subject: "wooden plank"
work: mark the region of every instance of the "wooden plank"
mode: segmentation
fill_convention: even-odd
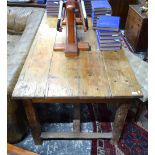
[[[79,94],[77,94],[81,97],[107,97],[107,98],[111,96],[111,93],[108,80],[107,77],[105,67],[100,58],[98,53],[92,52],[88,52],[86,53],[81,53],[79,57],[80,61],[79,59],[78,69],[78,73],[79,81],[78,85],[79,89]]]
[[[46,96],[77,96],[78,92],[78,84],[77,80],[79,80],[75,77],[77,77],[77,69],[76,60],[79,58],[69,58],[65,57],[65,53],[64,52],[60,53],[58,52],[54,52],[53,55],[53,59],[48,78],[47,86],[46,91]],[[56,36],[54,42],[57,43],[65,43],[66,28],[64,26],[62,32],[56,32]]]
[[[74,118],[73,123],[73,130],[75,133],[79,133],[80,131],[80,104],[74,104],[74,111],[73,116],[74,116],[73,120]]]
[[[111,96],[111,93],[109,89],[107,77],[105,75],[106,71],[105,70],[104,64],[102,64],[102,60],[99,59],[98,54],[89,52],[84,53],[80,52],[80,56],[76,59],[72,60],[74,61],[74,66],[76,73],[75,73],[77,76],[77,80],[78,84],[74,83],[74,85],[78,85],[78,94],[76,95],[81,96],[106,96]],[[91,51],[95,51],[97,47],[96,42],[96,36],[94,30],[88,30],[87,32],[83,32],[83,30],[79,29],[82,27],[78,26],[78,28],[79,28],[77,33],[78,39],[78,41],[89,42],[89,43],[91,46]],[[60,33],[61,32],[57,33],[56,41],[59,42],[65,42],[62,40],[65,40],[65,34],[64,32]],[[60,57],[59,55],[57,58],[57,61],[59,61],[59,59],[63,61]],[[70,61],[69,63],[71,67],[73,65]],[[48,97],[51,96],[49,92]],[[66,94],[66,96],[71,96],[68,94]],[[63,62],[61,62],[65,65],[67,65]],[[60,76],[64,77],[62,74]],[[60,63],[58,64],[62,66]],[[69,70],[66,71],[69,72]],[[59,68],[61,67],[56,67]]]
[[[123,129],[127,114],[128,114],[128,109],[129,109],[131,104],[129,102],[122,104],[120,104],[116,112],[115,117],[113,128],[112,134],[113,132],[112,142],[113,144],[117,144],[117,143],[119,140],[121,136]]]
[[[91,51],[95,52],[97,48],[96,35],[95,31],[91,29],[87,30],[89,31],[84,32],[82,28],[82,26],[78,26],[79,29],[77,29],[77,37],[78,41],[83,42],[88,42],[90,46],[91,50]],[[82,54],[82,51],[81,52]]]
[[[110,88],[111,89],[112,97],[124,97],[124,96],[128,97],[135,96],[135,97],[142,96],[142,93],[140,87],[132,70],[127,59],[124,54],[124,52],[125,51],[121,50],[117,52],[102,52],[102,59],[105,64],[106,72],[108,77]]]
[[[89,51],[90,49],[90,47],[88,42],[78,42],[78,49],[80,52],[83,51]]]
[[[64,53],[53,53],[53,58],[52,65],[50,71],[47,86],[48,84],[47,92],[47,96],[49,97],[64,96],[62,97],[74,96],[74,97],[78,96],[82,97],[83,96],[91,96],[89,97],[96,96],[104,96],[108,97],[111,96],[108,80],[106,76],[106,72],[104,66],[99,58],[96,53],[86,52],[83,53],[79,53],[81,54],[77,57],[73,58],[69,58],[65,57]]]
[[[105,133],[66,133],[68,132],[64,133],[60,133],[56,132],[55,133],[51,132],[42,132],[41,134],[41,138],[44,139],[101,139],[105,138],[106,139],[110,139],[112,138],[112,134],[111,132]]]
[[[55,39],[55,43],[60,43],[65,44],[66,40],[66,28],[67,27],[63,26],[62,32],[57,31],[56,34]]]
[[[77,60],[80,58],[67,58],[63,52],[59,53],[60,52],[54,52],[53,55],[53,59],[51,67],[48,78],[47,86],[46,91],[46,96],[50,97],[58,96],[77,96],[78,94],[78,86],[77,69]]]
[[[109,104],[114,103],[112,104],[117,103],[125,103],[129,100],[132,104],[134,100],[137,99],[137,96],[132,96],[130,97],[113,98],[109,97],[111,98],[99,97],[60,97],[42,98],[43,99],[39,98],[34,98],[32,99],[33,103],[47,103],[45,104],[58,103],[74,104],[85,103],[90,104],[94,103],[107,104],[107,103]]]
[[[127,82],[125,83],[128,83],[128,86],[131,92],[132,97],[133,96],[136,96],[143,95],[142,90],[141,92],[141,88],[138,82],[132,69],[126,56],[125,55],[123,48],[120,52],[119,64],[120,64],[121,71],[125,74],[125,78],[123,79]]]
[[[47,95],[48,97],[55,96],[65,96],[63,97],[72,96],[103,96],[107,96],[105,97],[111,96],[111,93],[109,87],[107,78],[105,73],[106,73],[104,65],[98,55],[94,52],[80,52],[79,56],[75,58],[66,58],[64,54],[65,53],[54,52],[53,54],[53,58],[52,65],[50,71],[48,80]],[[89,31],[85,33],[80,29],[77,34],[78,36],[78,40],[85,42],[88,41],[91,46],[91,50],[95,50],[96,48],[96,39],[95,34],[93,30],[89,30]],[[57,44],[58,43],[65,42],[65,34],[64,30],[61,34],[61,32],[57,32],[57,35],[55,40]]]
[[[32,152],[24,149],[11,144],[7,144],[7,154],[10,155],[40,155],[36,153],[34,153]]]
[[[74,118],[73,123],[73,129],[74,133],[79,133],[80,131],[80,120],[78,119],[75,120]]]
[[[25,63],[17,83],[15,88],[13,92],[13,96],[20,97],[26,96],[29,97],[39,96],[40,97],[44,97],[45,95],[46,82],[48,78],[48,75],[51,63],[53,52],[52,48],[53,46],[53,42],[56,31],[54,28],[50,28],[47,23],[46,18],[46,16],[44,16],[38,31],[36,35],[35,39],[33,43],[28,56]]]
[[[56,28],[57,26],[57,17],[46,16],[48,17],[46,17],[47,19],[47,23],[50,27],[51,28]]]

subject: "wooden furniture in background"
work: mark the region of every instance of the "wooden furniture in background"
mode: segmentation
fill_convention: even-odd
[[[112,7],[112,15],[115,16],[120,16],[121,18],[120,25],[121,29],[124,29],[125,27],[125,25],[128,13],[129,5],[132,4],[136,4],[137,0],[109,0],[110,3]]]
[[[130,5],[127,20],[125,30],[125,35],[130,44],[136,52],[143,51],[147,51],[148,45],[148,18],[145,13],[141,13],[140,9],[141,5]]]
[[[45,8],[46,6],[46,4],[37,4],[37,0],[32,0],[31,2],[27,2],[23,3],[19,2],[7,2],[7,6],[11,6],[22,7],[34,7]]]
[[[28,151],[24,149],[11,144],[7,144],[7,155],[39,155],[39,154],[31,152],[32,151]]]
[[[65,28],[61,33],[56,31],[56,28],[52,28],[50,23],[54,18],[47,18],[45,14],[29,53],[12,95],[14,99],[18,100],[24,104],[25,109],[34,140],[36,144],[41,144],[43,139],[85,139],[108,138],[112,138],[112,142],[116,145],[121,135],[130,104],[136,99],[142,97],[142,93],[139,85],[126,57],[123,50],[116,52],[113,51],[109,52],[96,52],[97,47],[95,32],[91,27],[87,32],[83,33],[82,27],[78,26],[77,31],[77,35],[80,40],[84,41],[88,40],[91,46],[91,51],[81,52],[78,57],[72,58],[65,57],[64,53],[60,52],[54,52],[53,49],[54,40],[65,41]],[[74,129],[72,133],[60,133],[42,132],[40,123],[37,116],[37,112],[33,105],[39,103],[45,104],[52,103],[69,103],[77,105],[75,108],[73,125]],[[80,133],[80,117],[79,113],[80,111],[79,106],[84,103],[99,103],[106,104],[115,103],[119,104],[116,114],[112,133]]]

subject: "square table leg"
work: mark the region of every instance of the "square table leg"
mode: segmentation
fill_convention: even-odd
[[[128,111],[128,110],[130,106],[130,104],[128,103],[122,103],[124,104],[120,104],[116,112],[115,117],[113,129],[112,133],[113,135],[112,142],[114,145],[117,144],[117,143],[119,140],[121,136],[123,129],[126,118]]]
[[[80,104],[74,104],[74,112],[73,117],[74,115],[73,124],[73,129],[74,133],[80,133]]]
[[[31,100],[24,100],[24,102],[23,102],[26,114],[29,124],[29,126],[30,126],[33,139],[36,145],[38,145],[42,144],[42,141],[40,137],[41,133],[41,126],[37,117],[36,111],[35,110],[33,106],[33,104]]]

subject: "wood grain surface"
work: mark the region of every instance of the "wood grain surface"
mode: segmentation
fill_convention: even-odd
[[[34,153],[32,152],[24,149],[11,144],[7,144],[7,155],[40,155],[36,153]]]
[[[45,14],[39,29],[34,40],[28,56],[25,63],[17,83],[13,92],[13,98],[50,98],[54,97],[65,98],[84,98],[88,99],[95,98],[113,98],[117,97],[126,98],[137,98],[143,96],[139,85],[125,55],[123,50],[116,52],[112,51],[96,52],[97,50],[95,31],[94,32],[91,27],[87,33],[83,32],[82,27],[78,26],[77,34],[78,40],[82,41],[87,42],[91,45],[91,51],[81,52],[79,56],[75,58],[71,58],[65,57],[64,52],[53,52],[53,46],[54,42],[65,42],[65,27],[62,33],[56,31],[52,23],[52,19],[48,17],[48,19]],[[57,21],[54,18],[53,21]],[[90,24],[90,18],[89,21]]]
[[[112,137],[112,133],[110,132],[99,133],[95,132],[97,133],[92,132],[94,133],[89,132],[91,133],[85,132],[79,132],[81,133],[77,132],[78,133],[72,132],[42,132],[41,137],[43,139],[77,139],[77,140],[81,139],[79,140],[84,139],[86,140],[91,139],[96,139],[100,138],[101,139],[105,138],[106,139],[111,139]]]

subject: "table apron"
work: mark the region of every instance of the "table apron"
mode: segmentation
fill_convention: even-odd
[[[89,104],[96,103],[100,103],[104,104],[111,103],[131,103],[135,100],[137,100],[137,98],[100,98],[86,99],[82,98],[82,99],[71,98],[73,99],[63,98],[61,99],[57,98],[47,99],[49,98],[45,99],[34,99],[36,98],[30,100],[34,103],[68,103],[73,104],[80,103],[78,104],[89,103],[87,104],[91,103]]]

